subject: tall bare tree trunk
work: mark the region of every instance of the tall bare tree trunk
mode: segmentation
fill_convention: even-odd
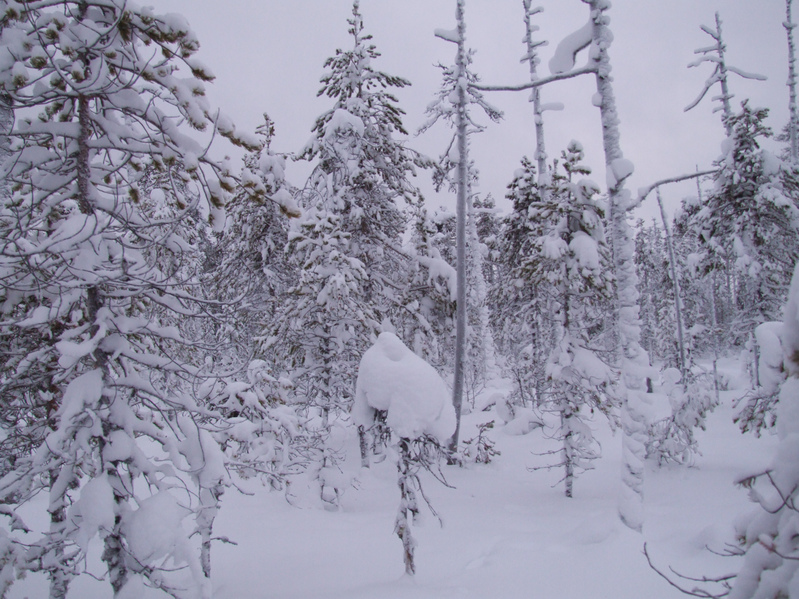
[[[640,344],[640,328],[637,283],[634,260],[634,245],[632,231],[626,216],[630,205],[630,192],[624,188],[625,180],[631,173],[631,164],[624,160],[620,146],[619,123],[613,90],[608,50],[613,38],[607,24],[609,17],[605,14],[609,4],[603,0],[582,0],[590,5],[593,22],[592,59],[595,63],[597,91],[600,104],[604,153],[609,176],[610,215],[612,223],[613,257],[617,279],[617,325],[620,347],[621,373],[623,450],[622,493],[619,506],[620,519],[630,528],[640,532],[643,527],[643,497],[645,446],[648,428],[644,396],[646,392],[645,372],[649,367],[649,358]]]
[[[530,100],[533,104],[536,140],[535,158],[537,162],[539,184],[543,185],[548,183],[548,174],[547,170],[542,106],[539,87],[534,87],[531,92]],[[527,54],[523,60],[527,60],[530,74],[530,82],[538,80],[537,66],[538,62],[537,49],[547,42],[534,42],[533,33],[538,30],[537,26],[533,25],[532,20],[533,16],[543,11],[541,7],[531,8],[531,0],[523,0],[525,12],[525,24],[526,28],[525,41],[527,48]]]
[[[793,31],[797,26],[792,20],[792,0],[786,0],[786,20],[784,26],[787,32],[789,55],[789,75],[787,84],[789,88],[789,109],[790,117],[789,128],[790,150],[791,163],[795,163],[799,162],[799,110],[797,106],[796,79],[796,62],[795,47],[793,35]]]
[[[463,82],[458,86],[457,123],[457,147],[458,151],[456,225],[456,275],[457,279],[456,300],[456,338],[453,391],[453,404],[456,415],[456,427],[450,442],[450,449],[453,453],[457,450],[459,438],[464,387],[464,367],[467,338],[466,271],[466,232],[468,176],[467,109],[466,86],[466,66],[464,0],[457,0],[456,15],[458,35],[456,65],[458,77]]]

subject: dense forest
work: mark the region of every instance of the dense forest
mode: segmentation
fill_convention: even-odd
[[[736,80],[763,78],[728,63],[721,14],[703,28],[708,45],[696,50],[694,67],[707,71],[706,84],[688,108],[714,102],[724,151],[711,166],[657,181],[635,193],[626,187],[634,165],[624,154],[613,80],[609,0],[582,0],[585,24],[557,44],[542,68],[543,33],[535,22],[542,10],[528,0],[518,3],[528,81],[488,86],[475,71],[464,0],[453,0],[457,28],[434,31],[453,51],[418,134],[436,130],[447,140],[436,157],[416,151],[397,95],[410,81],[379,70],[380,54],[356,0],[347,23],[350,43],[323,63],[318,94],[329,106],[315,121],[308,145],[289,155],[272,150],[277,124],[267,114],[254,132],[241,131],[205,97],[214,76],[196,56],[200,43],[184,18],[121,0],[0,0],[0,354],[0,597],[11,596],[19,578],[46,578],[50,599],[64,599],[79,579],[100,576],[115,598],[142,597],[146,587],[179,598],[216,596],[214,553],[227,539],[215,527],[220,509],[253,481],[271,495],[337,515],[359,480],[348,472],[392,465],[399,502],[394,526],[408,577],[417,571],[415,528],[420,512],[443,509],[427,497],[430,488],[502,460],[493,428],[504,426],[523,439],[543,435],[547,445],[527,469],[556,471],[563,502],[580,497],[582,476],[604,458],[604,431],[614,431],[621,445],[618,518],[637,535],[646,527],[645,478],[650,469],[693,467],[701,451],[698,434],[733,389],[723,362],[733,359],[747,385],[735,398],[733,417],[742,435],[777,439],[770,466],[738,479],[758,506],[727,550],[737,573],[720,577],[707,573],[682,587],[700,597],[799,597],[799,517],[795,503],[799,490],[799,275],[799,131],[791,0],[785,0],[787,94],[790,121],[775,132],[766,123],[770,109],[731,99]],[[504,197],[510,210],[503,214],[493,196],[479,192],[480,166],[469,155],[487,124],[503,119],[492,92],[527,93],[536,121],[530,156],[522,156]],[[547,147],[547,87],[577,77],[595,81],[595,94],[583,101],[599,118],[605,160],[601,168],[588,166],[578,130],[566,148]],[[682,180],[697,184],[673,219],[665,211],[661,191]],[[431,206],[418,186],[420,176],[457,198],[455,211]],[[657,201],[662,219],[643,221],[632,214],[645,201]],[[308,180],[290,181],[286,169],[292,160],[308,164]],[[641,554],[642,562],[677,586],[684,583]],[[243,160],[217,159],[216,148],[232,144]],[[485,412],[484,422],[466,427],[464,417]]]

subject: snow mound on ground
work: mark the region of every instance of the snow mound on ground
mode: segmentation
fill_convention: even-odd
[[[448,388],[435,369],[405,346],[397,336],[389,332],[382,332],[372,347],[363,354],[359,368],[352,414],[356,424],[368,426],[372,424],[376,410],[387,411],[386,423],[400,437],[414,439],[428,433],[443,443],[447,441],[455,430],[455,416]]]
[[[507,422],[503,430],[504,434],[512,436],[518,436],[525,435],[533,431],[534,429],[543,427],[543,423],[539,417],[529,408],[520,408],[513,419]]]

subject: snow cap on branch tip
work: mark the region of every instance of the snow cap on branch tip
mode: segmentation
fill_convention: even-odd
[[[630,160],[623,158],[619,158],[614,160],[609,164],[606,173],[607,185],[610,190],[620,185],[623,181],[633,174],[634,170],[634,165]]]
[[[549,62],[549,69],[552,74],[560,74],[565,73],[574,68],[578,53],[590,45],[593,38],[593,23],[590,19],[585,25],[575,32],[565,37],[558,45],[552,58]]]
[[[385,411],[387,424],[394,433],[402,438],[415,439],[427,434],[437,438],[442,443],[446,442],[455,430],[455,415],[448,388],[435,369],[405,346],[397,336],[390,332],[382,332],[372,347],[364,353],[359,366],[354,403],[352,409],[353,420],[360,425],[371,426],[376,410]]]
[[[434,30],[434,36],[446,41],[458,44],[462,41],[458,32],[457,29],[452,30],[440,29],[438,28]]]

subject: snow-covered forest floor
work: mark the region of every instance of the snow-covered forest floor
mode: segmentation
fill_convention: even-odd
[[[621,460],[621,436],[612,432],[603,416],[592,421],[603,452],[594,469],[577,478],[574,499],[564,498],[560,470],[528,470],[545,463],[546,456],[535,455],[558,448],[540,427],[525,435],[511,434],[515,424],[505,425],[493,409],[465,414],[462,440],[471,438],[478,424],[494,419],[498,425],[488,434],[500,452],[489,465],[442,466],[449,488],[424,474],[424,491],[443,521],[443,528],[426,507],[413,533],[417,541],[417,574],[413,579],[403,575],[402,548],[392,529],[399,500],[395,468],[390,459],[360,470],[355,431],[348,440],[346,474],[355,476],[355,484],[343,495],[341,512],[328,512],[316,506],[300,489],[294,489],[291,506],[280,492],[269,492],[253,479],[241,485],[250,494],[227,493],[215,531],[238,544],[215,544],[213,580],[217,599],[293,599],[514,598],[531,597],[640,599],[682,597],[650,568],[642,551],[645,541],[656,565],[666,572],[670,566],[682,574],[699,578],[737,572],[739,559],[714,555],[734,540],[734,521],[753,507],[745,491],[733,485],[736,479],[765,465],[774,454],[775,438],[767,433],[762,438],[741,434],[732,420],[734,399],[746,391],[747,380],[736,359],[723,362],[722,373],[730,388],[722,393],[722,403],[708,419],[707,431],[698,433],[701,454],[693,467],[648,465],[645,492],[645,523],[643,536],[628,530],[617,518],[617,498]],[[112,596],[109,584],[82,575],[71,585],[69,598],[98,599]],[[11,588],[11,599],[46,597],[46,579],[34,574]],[[97,539],[88,569],[99,576],[105,571],[99,560],[101,544]],[[500,380],[477,397],[477,406],[503,390]]]

